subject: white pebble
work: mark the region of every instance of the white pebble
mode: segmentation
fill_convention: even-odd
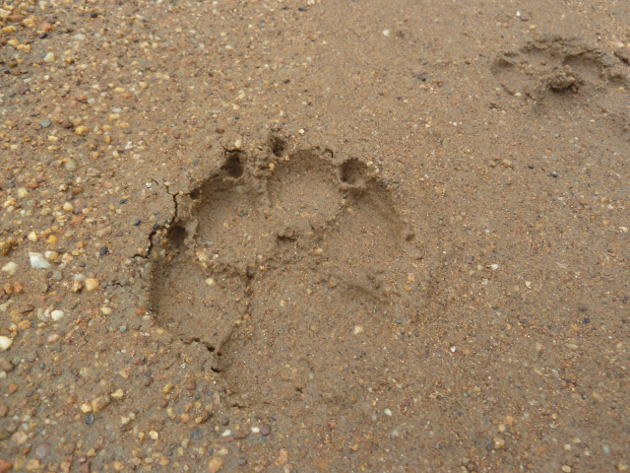
[[[44,58],[44,61],[48,63],[51,63],[55,61],[55,57],[54,53],[50,52],[49,53],[48,52]]]
[[[258,427],[252,427],[251,430],[252,433],[256,433],[255,434],[260,432],[260,428]]]
[[[391,410],[387,408],[387,409],[384,410],[384,413],[388,416],[392,416],[392,414]]]
[[[2,267],[2,271],[7,273],[12,276],[13,275],[16,273],[17,269],[17,264],[13,262],[9,262],[9,263]]]
[[[490,266],[493,271],[494,271],[498,270],[499,266],[498,264],[493,264]]]
[[[61,310],[55,310],[51,312],[50,317],[51,317],[53,321],[57,321],[64,317],[65,313]]]
[[[353,333],[356,335],[357,335],[364,332],[364,328],[362,326],[358,325],[354,327]]]
[[[29,252],[30,263],[32,268],[39,269],[46,269],[50,267],[51,266],[49,262],[47,261],[41,253],[37,253]]]
[[[215,280],[213,278],[210,278],[206,279],[206,284],[209,286],[215,286],[216,284]]]
[[[390,35],[390,31],[389,29],[385,29],[384,31],[383,29],[383,35],[387,37]]]
[[[9,349],[13,343],[13,340],[5,336],[0,336],[0,350],[5,351]]]

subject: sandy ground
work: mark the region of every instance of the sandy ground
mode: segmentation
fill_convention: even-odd
[[[630,468],[629,215],[630,7],[626,1],[375,0],[127,1],[5,1],[0,7],[0,157],[0,471],[319,472],[581,472],[626,471]]]

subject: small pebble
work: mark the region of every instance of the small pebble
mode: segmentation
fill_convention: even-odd
[[[88,292],[91,292],[95,290],[99,287],[100,283],[101,282],[97,279],[93,278],[87,278],[85,281],[85,286]]]
[[[2,271],[7,273],[12,276],[16,273],[18,267],[16,263],[12,262],[8,263],[2,267]]]
[[[44,257],[41,253],[29,252],[30,264],[32,268],[39,269],[45,269],[50,268],[50,264]]]
[[[69,172],[74,172],[78,169],[78,165],[76,161],[74,159],[70,159],[65,165],[65,169]]]
[[[40,442],[35,448],[34,455],[35,453],[36,458],[42,460],[49,456],[52,452],[52,446],[47,442]]]
[[[5,336],[0,336],[0,349],[1,351],[5,351],[9,349],[12,345],[13,344],[13,340]]]
[[[263,424],[261,431],[262,436],[266,436],[270,435],[272,430],[270,425],[268,424]]]
[[[91,406],[94,412],[97,412],[101,410],[109,405],[111,401],[109,397],[107,396],[99,396],[91,401]]]
[[[208,469],[209,473],[215,473],[219,472],[222,468],[224,464],[224,460],[220,457],[216,456],[214,456],[209,460]]]

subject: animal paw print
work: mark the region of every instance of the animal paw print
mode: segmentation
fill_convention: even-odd
[[[226,379],[235,405],[269,404],[294,399],[327,402],[347,395],[377,372],[388,353],[370,339],[392,325],[415,322],[425,311],[425,288],[417,272],[414,256],[414,237],[398,215],[387,190],[362,162],[356,159],[335,159],[330,151],[319,149],[288,151],[289,145],[280,137],[272,136],[266,146],[267,160],[254,166],[254,160],[241,151],[227,151],[223,165],[202,185],[179,201],[177,218],[167,234],[153,247],[159,256],[152,276],[151,307],[159,324],[179,336],[186,343],[203,343],[212,354],[213,370]],[[345,361],[354,357],[362,361],[361,369],[350,372]]]

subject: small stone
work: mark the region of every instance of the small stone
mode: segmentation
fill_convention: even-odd
[[[9,411],[9,407],[5,405],[0,405],[0,418],[3,418],[7,416]]]
[[[158,432],[154,430],[153,430],[149,432],[149,434],[150,438],[154,440],[158,440],[159,436]]]
[[[1,459],[0,460],[0,473],[5,473],[12,469],[13,464],[8,461]]]
[[[12,345],[13,344],[13,340],[5,336],[0,336],[0,349],[1,351],[5,351],[9,349]]]
[[[569,465],[563,465],[561,469],[562,469],[563,472],[567,473],[571,473],[572,469]]]
[[[55,61],[55,57],[54,53],[50,52],[49,53],[48,52],[44,58],[44,61],[48,63],[51,63]]]
[[[50,127],[52,123],[50,119],[46,118],[40,122],[40,125],[45,128]]]
[[[494,448],[496,449],[500,449],[504,448],[505,444],[505,440],[503,438],[499,437],[494,437],[493,442],[494,440]]]
[[[164,386],[162,390],[163,394],[169,394],[172,390],[174,386],[173,383],[168,382],[165,386]]]
[[[91,405],[94,412],[97,412],[101,410],[109,405],[111,401],[109,397],[107,396],[99,396],[91,401]]]
[[[8,254],[17,240],[14,238],[9,238],[0,242],[0,255],[5,256]]]
[[[110,315],[114,312],[113,311],[110,307],[103,307],[102,306],[101,311],[103,314],[104,315]]]
[[[49,456],[52,452],[52,446],[47,442],[42,442],[36,446],[34,451],[36,458],[42,460]]]
[[[37,459],[30,459],[27,463],[26,462],[25,471],[36,471],[40,469],[41,468],[40,461]]]
[[[78,168],[78,166],[77,162],[73,159],[69,159],[67,163],[66,163],[64,167],[65,167],[66,171],[71,172],[75,172]]]
[[[18,430],[18,431],[14,433],[11,437],[11,441],[12,441],[18,445],[22,445],[28,441],[28,435],[22,430]]]
[[[87,126],[79,126],[75,129],[75,133],[78,135],[82,135],[87,132],[89,130]]]
[[[386,415],[391,417],[393,415],[391,410],[387,408],[383,410]]]
[[[39,269],[45,269],[50,268],[50,264],[44,257],[41,253],[29,252],[30,263],[32,268]]]
[[[49,261],[55,261],[59,256],[59,254],[55,251],[46,251],[44,255]]]
[[[81,405],[81,409],[83,413],[87,413],[85,414],[92,412],[92,406],[89,404],[85,403]]]
[[[261,434],[264,436],[268,436],[271,434],[272,430],[270,425],[268,424],[263,424],[261,431]]]
[[[216,284],[215,280],[213,278],[210,278],[206,279],[206,284],[209,286],[215,286]]]
[[[11,361],[10,360],[6,358],[2,358],[1,360],[0,358],[0,369],[6,373],[11,372],[13,371],[14,367]]]
[[[362,326],[358,325],[357,324],[354,328],[353,333],[356,335],[360,334],[364,332],[364,328]]]
[[[552,171],[550,174],[553,178],[557,178],[559,175],[560,174],[556,171]]]
[[[238,150],[240,150],[242,147],[242,141],[240,140],[236,140],[234,144],[234,148]]]
[[[18,391],[19,387],[18,384],[14,383],[10,383],[7,391],[8,395],[11,395]]]
[[[18,323],[18,330],[23,331],[28,329],[31,328],[32,324],[31,321],[27,320],[23,320]]]
[[[281,448],[278,453],[276,458],[274,461],[274,465],[276,466],[280,466],[288,462],[289,457],[288,452],[285,448]]]
[[[53,321],[57,321],[64,317],[65,313],[61,310],[55,310],[51,312],[50,316]]]
[[[8,263],[2,267],[2,271],[7,273],[12,276],[16,273],[18,267],[16,263],[12,262]]]
[[[219,472],[222,468],[224,464],[224,460],[218,456],[214,456],[210,458],[208,466],[208,471],[211,473],[215,473]]]
[[[95,290],[99,287],[100,283],[101,282],[97,279],[93,278],[87,278],[85,281],[85,286],[88,292],[91,292]]]

